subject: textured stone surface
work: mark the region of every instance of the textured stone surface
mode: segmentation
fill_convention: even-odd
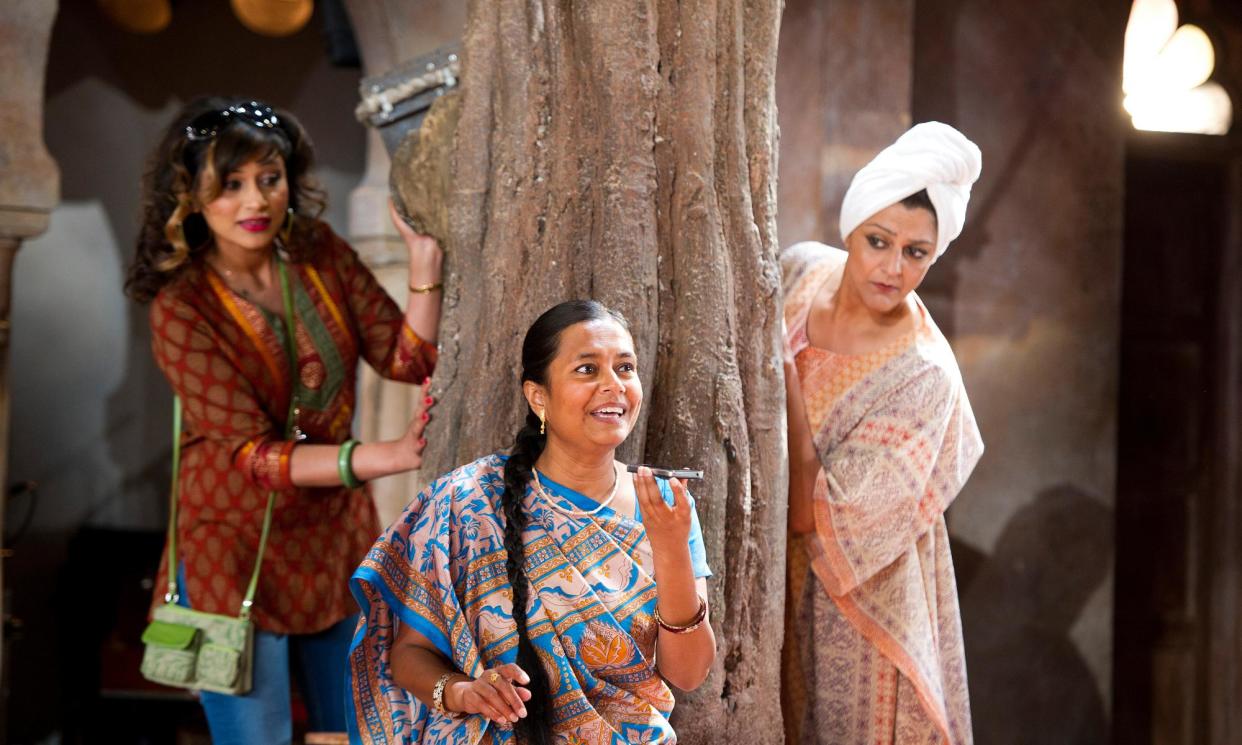
[[[43,142],[43,105],[44,77],[51,26],[57,10],[57,3],[43,0],[8,0],[0,10],[0,237],[26,238],[40,234],[46,229],[50,212],[59,198],[59,172]]]
[[[426,0],[415,4],[404,0],[346,0],[367,76],[385,73],[400,63],[460,39],[465,21],[466,3],[455,0]],[[408,262],[406,249],[390,220],[389,209],[391,160],[377,130],[367,129],[366,170],[362,180],[350,194],[348,232],[350,240],[391,296],[402,304],[407,294]],[[383,379],[365,364],[360,370],[358,427],[356,434],[363,441],[397,438],[422,408],[421,389]],[[420,472],[409,472],[371,481],[370,490],[382,524],[390,524],[429,477]]]
[[[683,743],[778,741],[781,736],[778,671],[782,624],[785,505],[784,394],[779,361],[779,303],[775,232],[775,120],[773,83],[780,4],[771,0],[726,3],[473,1],[464,38],[463,99],[455,152],[445,313],[427,463],[434,472],[510,444],[525,409],[514,372],[522,336],[533,319],[557,301],[591,296],[622,312],[630,322],[645,393],[642,417],[617,456],[623,460],[694,466],[707,472],[695,492],[709,560],[716,572],[708,590],[719,649],[711,675],[695,692],[680,697],[672,719]]]
[[[0,7],[0,488],[7,491],[10,406],[9,362],[11,293],[13,261],[23,240],[43,233],[48,225],[51,210],[59,197],[59,173],[43,142],[43,85],[51,26],[57,10],[57,3],[38,0],[11,0]],[[0,628],[0,671],[12,666],[4,628]],[[0,567],[0,607],[5,612],[6,626],[11,589],[4,586],[5,571]],[[8,720],[8,691],[0,689],[0,724]],[[8,536],[5,526],[6,499],[0,494],[0,534]],[[9,676],[5,675],[0,681],[7,688]]]
[[[787,0],[784,12],[778,61],[777,96],[781,133],[778,227],[783,247],[802,240],[816,240],[839,246],[838,208],[854,172],[910,126],[914,38],[914,0],[870,0],[866,2],[821,2],[817,0]]]
[[[1119,108],[1101,103],[1117,100],[1127,3],[1086,4],[1069,1],[995,4],[972,0],[933,0],[917,6],[914,119],[939,119],[961,127],[984,153],[983,176],[975,187],[965,233],[931,272],[921,294],[954,344],[988,450],[948,517],[958,563],[977,742],[1094,743],[1106,741],[1111,686],[1113,514],[1115,479],[1125,122]]]
[[[448,199],[452,186],[451,159],[458,119],[460,115],[461,97],[459,92],[450,92],[436,100],[428,111],[419,128],[408,133],[393,155],[393,163],[391,179],[394,203],[398,211],[418,232],[434,236],[447,251],[448,227]]]

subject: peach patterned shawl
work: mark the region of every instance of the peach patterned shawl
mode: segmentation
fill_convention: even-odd
[[[791,543],[791,597],[794,604],[786,653],[786,713],[798,741],[857,743],[915,742],[971,743],[971,725],[958,599],[943,512],[961,489],[984,449],[951,349],[917,297],[913,297],[922,321],[914,331],[883,350],[867,355],[841,355],[809,346],[804,329],[813,296],[826,283],[839,284],[847,253],[818,243],[799,243],[782,254],[787,339],[793,351],[814,443],[822,464],[813,499],[816,531]],[[799,565],[817,581],[802,588],[796,575]]]

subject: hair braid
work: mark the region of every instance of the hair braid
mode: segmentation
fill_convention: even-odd
[[[528,412],[524,426],[518,433],[504,470],[504,493],[506,569],[513,596],[513,616],[517,627],[518,641],[517,663],[530,677],[529,688],[533,697],[526,705],[528,716],[518,722],[517,731],[523,741],[537,745],[551,745],[550,706],[552,693],[548,676],[530,640],[527,624],[527,609],[530,587],[524,564],[525,551],[522,536],[528,517],[521,505],[533,473],[533,465],[543,451],[546,440],[538,431],[538,418]]]
[[[518,635],[518,665],[529,675],[531,699],[526,706],[528,715],[517,723],[516,732],[522,742],[535,745],[552,745],[552,693],[549,677],[529,637],[527,611],[530,588],[524,565],[525,552],[522,536],[528,517],[521,505],[533,476],[533,467],[545,449],[547,439],[540,431],[540,420],[532,411],[528,411],[523,426],[517,434],[504,469],[503,509],[505,514],[504,544],[507,555],[506,567],[513,598],[513,613]],[[522,348],[522,381],[548,385],[547,369],[557,354],[562,333],[567,327],[587,321],[609,319],[628,331],[628,325],[622,316],[593,300],[575,300],[561,303],[544,312],[527,331]]]

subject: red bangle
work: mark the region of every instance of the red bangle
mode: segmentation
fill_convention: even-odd
[[[678,634],[685,634],[690,633],[698,629],[705,619],[707,612],[707,602],[699,595],[700,604],[699,608],[694,618],[688,624],[681,626],[668,623],[659,615],[658,602],[654,612],[654,617],[658,625],[667,632]]]

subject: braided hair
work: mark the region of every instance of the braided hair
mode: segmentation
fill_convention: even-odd
[[[504,490],[502,499],[505,526],[504,543],[507,555],[506,569],[513,596],[513,613],[518,635],[517,663],[530,677],[531,700],[525,704],[529,715],[518,722],[517,732],[522,741],[536,745],[548,745],[552,742],[551,725],[551,692],[549,678],[529,638],[527,612],[530,588],[523,561],[525,554],[522,536],[528,517],[521,505],[533,476],[533,467],[545,448],[546,438],[540,431],[540,418],[528,410],[522,427],[518,432],[504,469]],[[628,330],[628,324],[623,316],[592,300],[575,300],[561,303],[544,312],[526,332],[522,349],[522,382],[531,381],[540,385],[547,385],[547,369],[558,353],[560,339],[564,330],[578,323],[599,320],[612,320]]]

